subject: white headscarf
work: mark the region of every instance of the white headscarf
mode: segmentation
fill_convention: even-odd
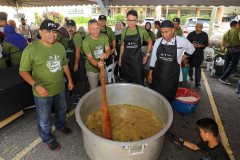
[[[115,25],[115,27],[117,23],[120,23],[121,25],[121,29],[120,30],[116,30],[116,26],[115,29],[115,35],[120,35],[122,32],[123,25],[121,21],[117,21]]]

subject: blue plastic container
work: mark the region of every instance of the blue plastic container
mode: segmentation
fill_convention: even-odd
[[[177,92],[176,97],[188,97],[192,96],[197,98],[197,100],[193,102],[187,102],[179,100],[175,98],[172,103],[172,107],[179,112],[184,113],[190,113],[194,112],[195,109],[200,100],[200,96],[195,92],[189,89],[183,88],[178,88]]]

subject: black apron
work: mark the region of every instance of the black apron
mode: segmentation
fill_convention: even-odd
[[[204,54],[203,49],[205,48],[200,47],[202,48],[195,48],[195,50],[192,55],[189,56],[188,59],[189,64],[194,67],[200,67],[202,63],[204,60]],[[196,34],[194,31],[194,34],[189,35],[191,40],[190,42],[196,44],[202,44],[205,40],[204,34],[201,32],[200,34]]]
[[[118,58],[120,54],[121,40],[121,34],[117,35],[115,35],[116,39],[116,48],[117,56]]]
[[[152,81],[151,88],[163,95],[170,103],[175,98],[178,87],[179,78],[180,70],[180,66],[178,62],[177,61],[177,47],[176,36],[175,39],[175,45],[168,45],[160,44],[163,42],[161,41],[156,53],[157,57],[156,63],[152,74]]]
[[[113,50],[112,42],[110,42],[110,39],[107,32],[107,28],[105,25],[105,31],[101,31],[100,29],[100,33],[106,34],[109,40],[110,51],[112,48]],[[113,63],[112,59],[112,55],[111,54],[108,58],[108,59],[105,60],[106,64],[106,66],[107,66]]]
[[[126,29],[124,41],[124,50],[121,61],[121,73],[122,77],[128,80],[133,81],[137,81],[143,79],[142,65],[143,57],[141,49],[141,39],[137,25],[136,28],[138,33],[135,35],[126,35],[128,28]]]
[[[74,71],[74,67],[76,54],[76,49],[72,38],[68,43],[69,49],[67,54],[68,54],[69,61],[68,63],[71,75],[73,82],[83,82],[87,80],[85,65],[85,61],[84,56],[81,52],[80,55],[80,56],[78,64],[78,69],[75,73]],[[72,36],[74,37],[74,36],[76,33]]]

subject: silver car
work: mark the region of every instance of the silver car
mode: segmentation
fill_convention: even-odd
[[[207,18],[191,17],[189,18],[187,18],[181,28],[182,28],[183,32],[183,36],[186,37],[187,37],[188,34],[195,30],[196,23],[199,21],[203,22],[203,30],[201,30],[207,33],[208,33],[210,21],[211,20]]]

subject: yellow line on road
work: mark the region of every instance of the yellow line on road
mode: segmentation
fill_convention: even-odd
[[[37,145],[41,142],[42,142],[41,138],[40,137],[38,138],[27,147],[15,156],[12,160],[20,160],[22,158],[28,153]],[[75,111],[75,109],[72,110],[72,111],[68,113],[70,116],[74,115]],[[52,126],[52,132],[55,131],[56,127],[55,129],[55,126]],[[5,159],[1,159],[1,158],[0,156],[0,160],[3,160]]]
[[[213,97],[211,90],[206,77],[204,72],[203,71],[202,69],[202,76],[206,89],[210,102],[212,109],[216,122],[218,125],[220,135],[222,143],[226,150],[229,155],[229,158],[230,156],[231,160],[235,160],[233,153],[229,144],[228,139],[227,137],[223,126],[222,123],[218,110]]]

